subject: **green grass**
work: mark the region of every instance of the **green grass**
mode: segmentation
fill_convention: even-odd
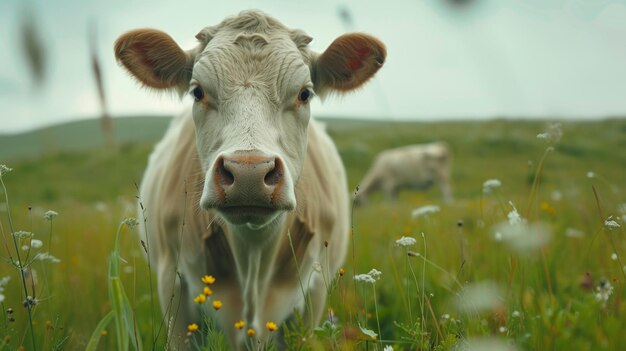
[[[484,122],[392,123],[339,120],[325,121],[346,165],[351,189],[355,188],[373,158],[381,149],[442,139],[449,143],[453,154],[453,186],[455,202],[444,206],[438,188],[421,193],[403,191],[396,203],[387,203],[379,193],[367,205],[354,209],[352,243],[345,266],[346,274],[339,278],[328,302],[343,328],[336,336],[329,327],[319,329],[304,345],[320,349],[332,344],[343,349],[374,349],[393,344],[394,349],[447,349],[483,338],[516,345],[521,350],[566,350],[618,349],[626,343],[626,324],[624,298],[626,239],[619,206],[626,203],[623,179],[626,174],[626,120],[617,119],[594,122],[563,122],[563,137],[546,156],[541,170],[539,164],[549,144],[535,136],[545,129],[545,122],[496,120]],[[135,182],[139,182],[153,142],[163,130],[163,123],[141,141],[123,144],[112,150],[99,149],[94,128],[84,151],[66,144],[40,156],[35,152],[6,152],[0,162],[15,169],[2,177],[7,188],[15,230],[32,231],[61,263],[35,266],[38,278],[33,327],[38,349],[52,349],[57,342],[66,350],[84,350],[100,320],[114,308],[109,298],[109,261],[120,221],[135,216]],[[152,344],[151,308],[147,268],[137,237],[128,230],[121,230],[120,275],[130,304],[134,307],[137,327],[145,348]],[[1,264],[0,276],[11,275],[2,308],[15,311],[0,323],[0,337],[12,337],[0,350],[14,350],[21,344],[31,350],[26,311],[22,306],[23,292],[16,270],[8,264]],[[551,234],[551,240],[540,249],[522,253],[494,238],[494,225],[506,220],[511,208],[509,200],[530,223],[542,222]],[[497,303],[484,310],[460,310],[456,302],[463,289],[488,280],[498,287]],[[374,267],[383,273],[374,286],[353,283],[352,275],[369,272]],[[615,289],[605,304],[596,300],[594,290],[606,278]],[[411,218],[411,210],[430,203],[440,205],[440,211],[427,217]],[[113,323],[100,341],[100,350],[118,348]],[[8,258],[5,242],[10,232],[6,211],[0,210],[3,239],[0,256]],[[503,185],[490,195],[481,194],[484,180],[498,178]],[[414,255],[393,243],[402,236],[415,237],[417,244],[408,248]],[[33,140],[14,136],[9,144],[0,136],[0,144],[20,148]],[[608,231],[603,222],[612,214],[623,227]],[[359,329],[359,325],[380,334],[376,342],[369,340]],[[60,213],[51,223],[42,219],[42,213],[50,208]],[[300,341],[305,331],[295,331],[294,345]],[[139,122],[130,130],[148,130]],[[567,236],[574,229],[582,233],[581,237]],[[78,133],[58,130],[59,136]],[[541,182],[533,183],[538,173]]]

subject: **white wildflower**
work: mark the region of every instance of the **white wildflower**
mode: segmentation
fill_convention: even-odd
[[[366,274],[360,274],[353,277],[357,281],[374,284],[378,280],[379,280],[381,275],[383,273],[375,269],[372,269],[371,271]]]
[[[411,246],[416,244],[416,239],[412,237],[408,237],[402,236],[401,238],[395,241],[396,245],[399,246],[406,247]]]
[[[16,239],[28,239],[33,237],[34,235],[33,233],[25,231],[16,231],[18,232],[14,232],[13,235]]]
[[[440,317],[444,320],[449,320],[450,318],[450,314],[444,314]]]
[[[383,350],[384,351],[393,351],[393,347],[390,345],[386,345]]]
[[[612,294],[614,289],[610,282],[606,280],[604,280],[600,282],[600,283],[596,288],[595,299],[599,302],[606,303],[606,302]]]
[[[595,177],[595,173],[591,171],[588,171],[586,175],[588,179],[589,178],[593,178]]]
[[[49,221],[50,221],[57,216],[58,216],[58,214],[57,212],[52,210],[49,210],[44,213],[43,218]]]
[[[46,252],[44,253],[40,253],[35,256],[35,258],[41,261],[49,261],[52,263],[57,263],[61,262],[61,260],[50,254]]]
[[[469,313],[474,313],[484,311],[492,311],[496,309],[501,305],[502,295],[500,288],[494,282],[488,281],[483,281],[467,285],[455,299],[455,305],[459,311]]]
[[[32,239],[31,242],[30,246],[34,249],[38,249],[42,247],[43,247],[43,242],[40,240],[36,239]]]
[[[508,220],[511,225],[516,225],[520,224],[524,222],[523,218],[521,217],[513,203],[510,200],[509,203],[513,209],[512,210],[512,211],[508,213],[507,218],[508,216]]]
[[[500,180],[496,179],[489,179],[483,183],[483,193],[485,194],[489,194],[496,188],[502,187],[501,186],[502,184]]]
[[[427,205],[420,207],[413,210],[411,215],[413,219],[423,216],[427,216],[434,213],[439,212],[440,209],[439,206],[433,205]]]
[[[355,280],[359,282],[370,283],[372,284],[376,283],[376,280],[368,274],[361,274],[354,276],[354,280]]]
[[[494,226],[493,230],[495,238],[500,238],[501,241],[511,248],[522,254],[530,254],[542,247],[550,240],[551,234],[548,225],[540,222],[530,223],[513,221],[514,224],[505,221]]]
[[[614,252],[611,256],[611,260],[616,261],[617,261],[618,257],[619,256],[615,253]]]
[[[562,200],[563,196],[562,192],[559,190],[555,190],[553,191],[552,191],[550,196],[553,201],[557,202]]]
[[[582,231],[575,228],[572,228],[570,227],[565,230],[565,234],[567,237],[574,238],[581,238],[585,236],[585,233]]]
[[[502,233],[498,232],[495,232],[494,235],[494,240],[498,242],[502,241]]]
[[[3,164],[0,164],[0,177],[5,174],[11,172],[13,169]]]
[[[376,269],[372,269],[371,271],[366,274],[370,275],[373,278],[377,280],[379,280],[381,275],[382,275],[382,272],[381,272]]]
[[[21,251],[28,251],[30,248],[30,246],[26,245],[22,245],[21,249],[23,250]]]
[[[519,311],[515,310],[512,313],[512,317],[517,318],[521,316],[521,313]]]
[[[563,133],[562,131],[561,124],[559,123],[549,123],[544,132],[537,135],[537,138],[545,140],[550,143],[557,143],[561,138]]]
[[[605,220],[604,224],[609,230],[616,229],[621,227],[619,223],[612,218],[612,216],[610,216]]]
[[[505,326],[500,326],[499,328],[499,332],[502,333],[506,333],[507,331],[507,327]]]

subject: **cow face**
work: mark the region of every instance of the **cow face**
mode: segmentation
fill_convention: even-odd
[[[252,228],[260,228],[274,221],[279,215],[296,207],[295,186],[301,173],[307,147],[307,128],[310,115],[310,102],[316,94],[323,94],[329,91],[343,92],[355,89],[369,79],[383,64],[386,54],[383,44],[374,38],[363,34],[348,34],[339,38],[321,55],[313,54],[306,46],[312,39],[299,30],[290,30],[275,20],[257,12],[244,12],[237,16],[226,19],[219,25],[203,29],[197,36],[199,44],[195,49],[185,52],[166,34],[155,30],[136,30],[121,36],[116,43],[115,50],[118,60],[141,82],[149,87],[160,89],[174,88],[181,92],[188,92],[194,100],[193,117],[196,128],[196,144],[205,179],[200,205],[205,209],[215,209],[225,221],[234,225],[247,225]]]

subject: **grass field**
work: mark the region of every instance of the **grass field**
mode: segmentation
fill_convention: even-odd
[[[536,137],[546,129],[546,122],[497,120],[482,122],[392,123],[334,120],[326,121],[346,165],[351,189],[355,188],[376,153],[387,148],[442,139],[449,143],[453,154],[453,204],[443,204],[437,188],[421,193],[403,191],[396,203],[387,203],[379,193],[368,204],[353,210],[353,238],[345,268],[346,274],[338,278],[328,303],[338,321],[337,327],[319,328],[314,334],[295,330],[290,345],[293,349],[334,349],[395,350],[620,350],[626,343],[626,306],[624,300],[626,253],[625,226],[626,216],[626,119],[614,119],[595,122],[561,122],[562,139],[552,143]],[[135,217],[135,183],[139,182],[152,144],[166,125],[161,120],[148,126],[137,120],[117,131],[125,135],[115,149],[101,149],[95,120],[87,133],[70,128],[47,132],[47,143],[56,147],[32,146],[42,135],[0,137],[0,162],[14,169],[2,175],[7,194],[0,187],[1,258],[0,277],[11,277],[1,288],[3,319],[0,323],[0,350],[34,349],[22,283],[17,269],[9,263],[17,256],[10,233],[21,230],[33,233],[43,243],[40,249],[19,250],[22,259],[35,257],[36,252],[48,252],[61,262],[33,260],[26,289],[32,294],[34,281],[36,305],[32,306],[32,325],[36,350],[84,350],[101,319],[114,307],[109,296],[109,259],[120,222],[127,217]],[[136,234],[121,226],[120,273],[145,350],[150,349],[157,338],[157,349],[163,348],[163,330],[156,339],[160,321],[158,307],[151,307],[149,275]],[[99,349],[116,351],[118,338],[112,323],[101,338]],[[375,269],[383,273],[374,284],[355,282],[353,276]],[[438,205],[440,211],[412,219],[412,210],[428,205]],[[485,194],[483,184],[490,179],[498,179],[502,184]],[[414,245],[405,247],[395,244],[403,235],[417,239]],[[60,213],[50,221],[42,218],[47,209]],[[70,137],[79,134],[85,143],[76,148]],[[134,130],[143,135],[139,142],[130,142]],[[520,225],[515,224],[515,212],[523,218]],[[375,339],[362,331],[377,333]]]

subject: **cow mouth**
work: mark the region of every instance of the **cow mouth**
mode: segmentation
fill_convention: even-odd
[[[273,207],[264,206],[246,205],[242,205],[240,206],[232,206],[218,207],[217,210],[225,214],[234,215],[259,215],[261,216],[266,215],[270,215],[280,210],[279,208]]]
[[[285,208],[270,206],[248,205],[237,205],[233,206],[222,206],[214,208],[221,214],[221,216],[229,222],[236,225],[251,224],[257,226],[262,226],[277,218],[280,213],[286,210]]]

